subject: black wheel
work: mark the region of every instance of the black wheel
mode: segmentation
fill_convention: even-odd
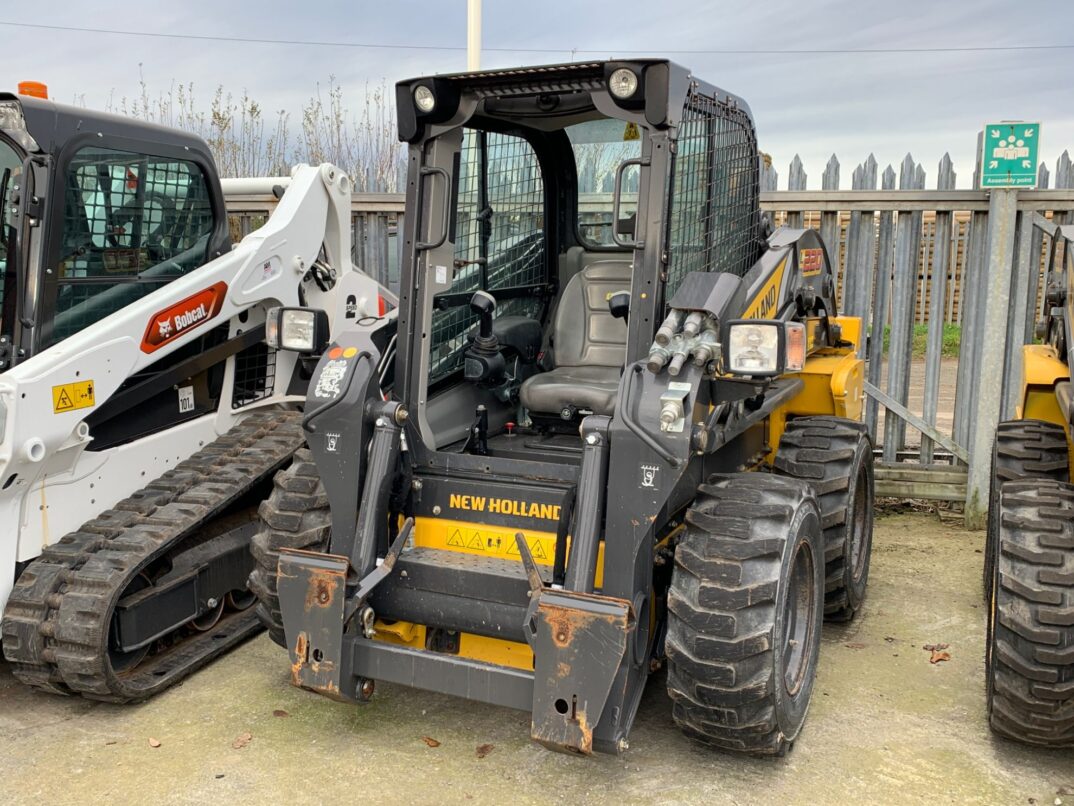
[[[761,755],[782,755],[789,749],[801,729],[812,693],[818,656],[823,604],[823,558],[820,511],[811,488],[801,481],[766,474],[747,473],[716,477],[700,487],[697,499],[686,515],[687,528],[675,551],[675,562],[669,594],[666,644],[669,694],[673,702],[673,719],[688,736],[722,749]]]
[[[815,492],[822,514],[825,567],[825,592],[824,615],[829,621],[850,621],[861,607],[865,595],[871,554],[874,508],[874,477],[872,444],[864,423],[831,416],[801,417],[788,422],[779,444],[774,464],[777,472],[808,482]]]
[[[1037,420],[1002,421],[998,426],[993,447],[992,466],[986,536],[984,551],[983,590],[986,604],[991,605],[991,594],[998,537],[998,507],[1000,488],[1004,482],[1031,479],[1045,479],[1063,482],[1069,481],[1069,461],[1066,435],[1061,425]]]
[[[275,475],[272,494],[260,506],[261,527],[251,544],[255,565],[249,579],[249,589],[258,597],[257,614],[274,642],[284,647],[285,639],[277,592],[277,567],[280,548],[320,550],[327,547],[331,521],[327,496],[317,472],[316,466],[308,449],[299,449],[289,467]]]
[[[998,550],[991,584],[993,605],[989,611],[986,651],[988,713],[991,727],[997,734],[1026,743],[1055,747],[1074,746],[1074,485],[1046,480],[1004,482],[1000,493],[997,518]]]

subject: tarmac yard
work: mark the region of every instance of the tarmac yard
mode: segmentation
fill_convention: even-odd
[[[997,740],[988,731],[984,710],[984,613],[980,590],[982,533],[971,533],[926,514],[896,514],[877,520],[869,592],[863,615],[851,626],[827,625],[811,712],[793,752],[786,759],[746,759],[714,753],[683,738],[673,724],[661,674],[652,679],[624,756],[577,758],[551,753],[529,741],[527,714],[384,684],[368,706],[341,704],[290,687],[285,654],[262,635],[152,702],[131,708],[30,693],[0,663],[0,803],[466,803],[901,803],[1074,804],[1074,751],[1044,751]],[[923,646],[948,644],[935,652]]]

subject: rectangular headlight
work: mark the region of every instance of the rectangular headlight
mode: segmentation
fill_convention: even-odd
[[[745,320],[730,323],[728,327],[727,346],[727,371],[737,375],[758,376],[775,375],[781,372],[781,349],[782,323],[777,321],[761,320]]]
[[[321,352],[327,343],[329,326],[326,312],[319,309],[294,307],[296,308],[272,308],[267,313],[266,321],[265,342],[271,347],[308,354],[316,354]]]

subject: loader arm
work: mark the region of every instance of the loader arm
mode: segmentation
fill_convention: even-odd
[[[0,603],[6,601],[14,581],[10,569],[86,519],[89,501],[64,501],[63,514],[53,513],[54,524],[32,530],[32,546],[19,546],[28,539],[24,525],[45,510],[44,493],[47,480],[85,474],[85,462],[79,463],[95,436],[86,419],[106,404],[129,378],[201,336],[207,329],[248,312],[232,324],[231,337],[261,326],[254,307],[309,305],[326,309],[333,331],[344,319],[377,313],[379,284],[353,267],[350,258],[350,181],[342,171],[329,165],[297,167],[288,189],[265,225],[242,240],[233,250],[114,313],[0,375],[0,519],[11,526],[0,539]],[[274,397],[264,403],[279,403],[286,392],[297,357],[289,353],[277,357]],[[109,506],[131,491],[116,485],[114,489],[94,489],[94,510]],[[231,406],[220,406],[215,432],[222,433],[255,404],[234,413]],[[319,261],[334,278],[334,285],[306,282],[310,269]],[[187,454],[199,447],[195,444],[183,447]]]

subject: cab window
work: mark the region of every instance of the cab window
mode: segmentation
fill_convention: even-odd
[[[526,140],[507,134],[466,130],[460,155],[451,239],[454,244],[454,275],[451,290],[435,298],[432,319],[430,382],[441,380],[462,367],[467,334],[477,323],[477,317],[469,309],[469,299],[476,290],[490,291],[497,300],[496,315],[539,317],[544,303],[539,293],[547,280],[545,236],[544,186],[536,154]]]
[[[60,341],[205,263],[214,222],[209,185],[201,168],[192,162],[89,146],[77,152],[67,168],[64,180],[65,194],[53,329],[42,347]]]
[[[11,219],[11,206],[7,201],[21,171],[22,160],[17,152],[7,143],[0,139],[0,209],[2,209],[2,220],[0,220],[0,309],[2,305],[6,283],[4,279],[7,269],[10,228],[14,223]],[[0,321],[0,332],[4,332],[4,323]]]
[[[583,245],[597,248],[615,246],[612,226],[614,186],[616,170],[626,160],[639,158],[641,154],[641,136],[637,124],[611,119],[601,119],[573,125],[565,129],[574,152],[578,182],[578,238]],[[620,210],[620,216],[625,219],[636,213],[640,175],[637,168],[627,168],[623,174]]]

